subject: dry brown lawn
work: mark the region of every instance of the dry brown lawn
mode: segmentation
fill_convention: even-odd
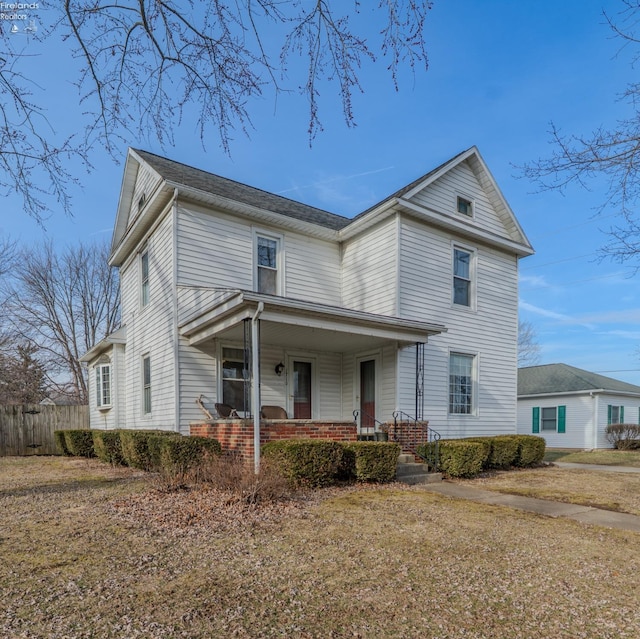
[[[590,506],[607,510],[628,513],[640,516],[640,474],[632,474],[575,469],[562,469],[553,466],[539,469],[514,470],[506,472],[489,473],[473,480],[466,480],[474,485],[488,490]]]
[[[246,507],[213,490],[202,489],[169,493],[158,492],[150,479],[128,469],[114,469],[94,461],[53,458],[0,459],[0,638],[21,639],[284,637],[479,639],[578,638],[638,638],[640,617],[636,591],[639,570],[638,535],[441,497],[423,490],[398,486],[335,488],[263,507]]]

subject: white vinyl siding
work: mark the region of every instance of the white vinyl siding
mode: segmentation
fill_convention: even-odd
[[[455,437],[511,433],[515,431],[516,412],[517,304],[517,268],[515,256],[478,244],[475,248],[475,307],[471,313],[469,308],[452,304],[452,247],[459,239],[445,231],[429,227],[404,215],[401,221],[402,244],[399,258],[400,268],[400,315],[407,318],[444,324],[448,332],[430,337],[425,347],[424,414],[432,427],[444,436]],[[448,412],[449,376],[449,352],[476,353],[477,392],[474,415],[455,415]],[[412,414],[415,410],[415,355],[412,348],[404,348],[400,358],[400,408]]]
[[[367,230],[361,235],[345,244],[343,250],[343,305],[350,308],[387,315],[397,315],[396,295],[397,291],[397,270],[398,242],[397,223],[394,216],[382,223]]]
[[[304,236],[298,233],[252,226],[249,221],[215,211],[209,212],[194,205],[179,206],[178,229],[178,285],[187,287],[228,288],[254,290],[254,234],[281,238],[282,268],[281,295],[334,305],[340,305],[340,248],[337,242],[331,242]]]
[[[160,223],[146,242],[150,254],[149,267],[149,295],[152,303],[142,310],[139,304],[139,278],[138,261],[134,259],[128,262],[121,271],[122,301],[122,322],[127,328],[127,343],[125,352],[126,390],[129,399],[120,414],[120,424],[127,428],[146,428],[175,429],[175,423],[175,374],[176,350],[174,324],[173,253],[173,216],[171,211]],[[152,369],[152,413],[144,413],[144,397],[142,359],[147,354],[150,358]]]
[[[505,229],[504,223],[506,216],[501,216],[494,208],[486,192],[482,187],[468,162],[460,164],[418,193],[413,196],[411,201],[468,223],[470,227],[474,227],[482,229],[503,237],[509,237],[509,231]],[[462,217],[456,208],[457,198],[460,195],[473,202],[473,218]]]
[[[142,208],[138,205],[142,198],[147,202],[153,192],[154,192],[161,180],[157,174],[146,166],[142,165],[139,169],[133,194],[132,201],[131,215],[129,221],[129,225],[137,217]]]

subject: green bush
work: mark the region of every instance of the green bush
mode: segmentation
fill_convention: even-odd
[[[67,456],[72,456],[66,445],[65,432],[64,430],[54,430],[54,438],[55,442],[60,454]]]
[[[511,434],[504,436],[499,436],[472,438],[465,438],[465,441],[477,441],[485,443],[490,447],[484,469],[501,469],[508,468],[514,464],[518,455],[518,443]]]
[[[97,458],[102,461],[114,465],[122,465],[125,463],[122,451],[122,446],[120,436],[120,431],[116,430],[93,430],[93,441],[94,451]]]
[[[485,441],[474,441],[462,440],[440,440],[439,445],[439,470],[453,477],[472,477],[480,473],[486,465],[491,449],[490,445]],[[417,451],[421,454],[427,454],[426,445]]]
[[[546,442],[543,437],[531,435],[512,435],[511,437],[517,441],[518,447],[518,453],[514,465],[521,467],[526,467],[538,465],[542,462],[545,454]]]
[[[160,468],[160,446],[157,438],[166,437],[180,437],[182,436],[174,431],[148,430],[123,430],[119,430],[122,449],[122,454],[125,462],[128,466],[148,471]]]
[[[344,444],[343,467],[347,467],[350,472],[358,481],[389,482],[394,480],[396,476],[397,462],[401,449],[400,444],[381,442],[360,441]]]
[[[304,439],[297,440],[285,440],[269,442],[263,446],[262,451],[264,456],[287,480],[294,487],[318,487],[330,485],[336,482],[340,472],[343,468],[342,464],[344,452],[343,446],[338,442],[324,440]]]
[[[93,444],[93,435],[91,430],[87,429],[73,429],[64,431],[64,436],[66,449],[69,451],[70,455],[80,457],[94,457],[95,455]]]
[[[206,453],[217,456],[221,455],[221,445],[217,440],[209,438],[192,436],[186,437],[164,437],[155,435],[149,438],[149,446],[153,451],[152,456],[156,456],[155,449],[157,445],[159,464],[162,470],[172,475],[183,475],[203,461]]]

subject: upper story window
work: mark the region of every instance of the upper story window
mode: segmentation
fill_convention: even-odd
[[[111,363],[104,363],[102,364],[98,364],[95,369],[96,395],[96,406],[99,408],[106,408],[111,406]]]
[[[473,201],[467,198],[461,196],[457,196],[457,212],[465,215],[473,218]]]
[[[453,252],[453,303],[456,304],[471,307],[472,301],[473,252],[459,247],[454,247]]]
[[[256,292],[274,295],[280,294],[280,275],[279,271],[280,255],[280,247],[281,241],[279,237],[257,234],[255,241],[256,286]]]
[[[475,404],[474,392],[475,364],[476,357],[472,355],[457,353],[450,353],[449,372],[449,414],[473,414]]]
[[[148,248],[145,248],[140,255],[139,259],[140,269],[140,302],[142,307],[146,307],[149,303],[150,299],[149,276],[149,252]]]

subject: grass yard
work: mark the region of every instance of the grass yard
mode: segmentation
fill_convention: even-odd
[[[448,499],[420,489],[399,486],[342,488],[316,492],[291,501],[256,507],[243,506],[223,494],[205,489],[166,493],[155,490],[153,480],[129,469],[114,469],[92,460],[32,457],[0,459],[0,598],[0,637],[33,639],[286,637],[478,639],[579,638],[637,638],[640,618],[635,588],[639,569],[638,535],[586,526],[573,521],[547,518],[502,508]]]
[[[628,450],[598,449],[591,451],[577,451],[573,449],[547,449],[544,460],[548,462],[553,462],[558,461],[563,462],[606,465],[621,466],[640,467],[640,450]]]

